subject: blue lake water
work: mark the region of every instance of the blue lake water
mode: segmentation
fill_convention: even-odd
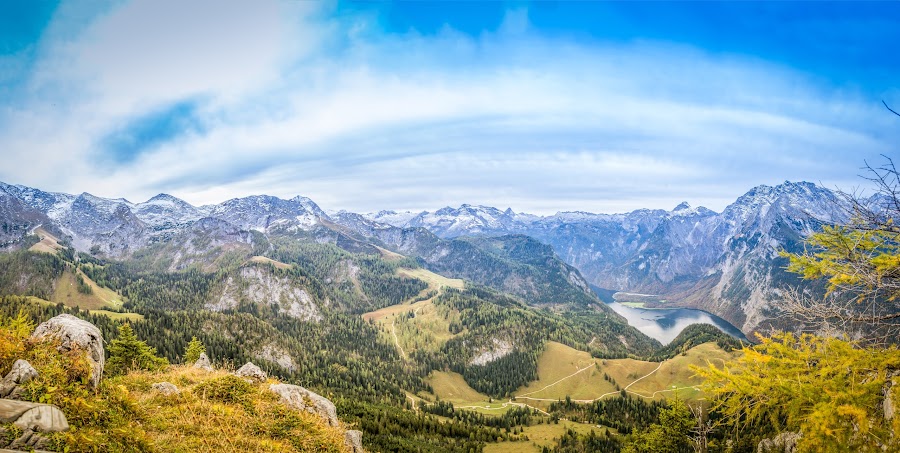
[[[715,326],[724,332],[743,341],[748,341],[741,331],[724,319],[702,310],[685,308],[655,309],[629,307],[616,302],[606,303],[611,308],[617,313],[625,317],[628,323],[643,333],[665,344],[669,343],[682,331],[691,324],[703,323]]]

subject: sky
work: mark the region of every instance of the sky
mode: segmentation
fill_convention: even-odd
[[[248,195],[307,196],[329,211],[429,210],[469,203],[538,214],[562,211],[623,212],[641,208],[673,209],[682,200],[719,211],[755,185],[805,180],[847,190],[865,186],[860,168],[899,155],[900,121],[881,102],[900,109],[900,2],[411,2],[81,1],[0,2],[0,181],[57,191],[142,201],[166,192],[199,206]]]

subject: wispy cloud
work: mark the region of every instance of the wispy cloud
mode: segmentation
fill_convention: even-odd
[[[691,45],[657,41],[609,43],[548,36],[530,26],[527,8],[510,11],[498,29],[473,36],[446,27],[436,34],[386,33],[370,13],[336,14],[333,6],[310,3],[199,3],[136,1],[99,14],[67,38],[47,32],[25,88],[1,114],[0,141],[5,162],[0,179],[51,189],[144,199],[164,190],[199,204],[255,193],[309,196],[327,208],[365,210],[387,208],[420,209],[471,202],[539,212],[562,210],[622,211],[642,207],[672,207],[683,199],[718,209],[755,184],[804,179],[842,185],[855,184],[855,170],[863,161],[894,150],[900,131],[866,92],[833,85],[784,65],[749,56],[713,54]],[[71,9],[60,8],[50,28],[79,20]]]

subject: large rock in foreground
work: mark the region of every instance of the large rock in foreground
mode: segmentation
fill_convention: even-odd
[[[327,421],[330,426],[339,426],[340,424],[336,414],[336,410],[334,405],[330,400],[304,388],[299,386],[288,384],[273,384],[269,387],[272,392],[278,394],[281,398],[281,402],[287,406],[296,410],[303,410],[318,415]]]
[[[56,340],[60,342],[59,350],[64,351],[70,351],[74,349],[78,349],[85,352],[92,368],[90,382],[93,387],[98,387],[105,364],[105,354],[102,335],[99,329],[90,323],[68,314],[61,314],[39,325],[32,335],[32,339],[45,341]]]
[[[23,430],[29,430],[37,432],[61,432],[70,429],[65,416],[57,406],[4,399],[0,399],[0,422],[5,423],[10,423]]]

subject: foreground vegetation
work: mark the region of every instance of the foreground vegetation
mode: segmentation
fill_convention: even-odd
[[[38,377],[25,385],[24,400],[52,404],[61,408],[71,427],[69,431],[52,435],[54,450],[75,452],[170,451],[247,451],[270,452],[305,451],[345,451],[343,429],[331,426],[319,416],[290,409],[278,402],[278,396],[266,389],[274,381],[252,384],[225,371],[207,371],[189,366],[167,366],[160,358],[135,365],[134,369],[110,369],[112,377],[103,379],[97,389],[91,389],[87,381],[91,369],[82,351],[59,352],[54,343],[33,341],[28,338],[35,325],[24,311],[14,318],[5,318],[0,326],[0,372],[6,373],[16,359],[25,359],[37,369]],[[124,358],[140,358],[153,351],[143,350],[134,355],[121,349],[111,348],[110,363],[122,362]],[[159,382],[170,382],[179,388],[178,394],[164,395],[150,386]],[[143,343],[135,339],[126,338],[112,345],[123,347]]]

